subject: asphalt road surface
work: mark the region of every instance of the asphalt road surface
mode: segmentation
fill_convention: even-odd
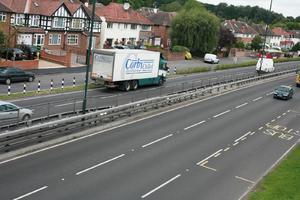
[[[169,94],[172,93],[197,86],[207,85],[215,83],[219,81],[225,81],[231,79],[240,79],[250,75],[257,75],[253,67],[246,67],[248,68],[243,68],[197,74],[172,78],[167,80],[167,82],[164,87],[149,87],[141,88],[136,91],[124,92],[118,90],[98,89],[89,90],[88,94],[87,107],[90,108],[111,106],[115,106],[152,97]],[[55,114],[77,110],[82,110],[83,91],[79,91],[77,92],[67,93],[45,96],[21,99],[12,101],[14,103],[20,106],[34,110],[33,118],[37,118]],[[278,64],[277,69],[284,69],[291,65],[300,67],[300,62],[293,63],[286,63]]]
[[[289,85],[294,83],[294,76],[243,89],[223,95],[203,100],[152,116],[105,131],[95,133],[89,137],[79,138],[72,141],[23,156],[9,160],[0,162],[0,178],[1,182],[0,193],[1,199],[62,200],[137,200],[141,199],[158,200],[177,200],[190,199],[213,200],[219,199],[226,200],[232,200],[239,199],[271,169],[299,140],[300,136],[299,116],[300,112],[300,89],[296,88],[294,98],[288,101],[273,99],[272,94],[274,87],[283,84]]]

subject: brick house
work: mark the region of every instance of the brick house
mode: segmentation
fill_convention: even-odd
[[[174,12],[167,12],[159,11],[158,9],[154,8],[141,8],[139,11],[146,17],[154,24],[152,28],[152,42],[151,44],[155,46],[162,46],[165,48],[167,48],[171,46],[171,40],[169,34],[171,26],[172,20],[176,15],[178,13]]]
[[[15,42],[16,29],[10,25],[11,16],[13,12],[12,11],[11,9],[10,9],[0,2],[0,31],[4,33],[5,34],[7,38],[5,42],[5,46],[14,46]]]
[[[9,26],[17,32],[15,40],[16,40],[15,44],[22,44],[22,43],[30,45],[40,46],[49,51],[56,51],[58,54],[62,51],[69,51],[78,54],[84,55],[87,49],[88,37],[88,33],[90,29],[91,11],[78,0],[0,0],[0,3],[9,9],[5,14],[10,15],[10,20],[8,20]],[[101,18],[96,17],[94,25],[93,46],[99,45],[100,38]]]
[[[255,36],[259,34],[257,31],[245,22],[233,20],[226,20],[220,24],[227,29],[231,31],[236,39],[238,39],[236,40],[242,42],[245,44],[250,44]]]
[[[104,47],[103,46],[106,40],[112,46],[118,43],[126,44],[128,43],[135,44],[139,41],[143,42],[147,42],[150,38],[151,34],[151,27],[153,24],[152,22],[138,12],[132,9],[128,3],[122,4],[111,2],[109,5],[105,6],[97,4],[96,9],[96,13],[102,20],[101,34],[101,38],[100,47]]]

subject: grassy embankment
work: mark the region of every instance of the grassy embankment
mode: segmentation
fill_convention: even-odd
[[[300,145],[298,145],[287,157],[286,159],[282,161],[280,165],[279,165],[261,181],[261,183],[257,186],[255,191],[249,195],[249,200],[300,200]]]

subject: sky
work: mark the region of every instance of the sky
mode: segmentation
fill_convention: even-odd
[[[300,16],[300,0],[273,0],[272,9],[272,11],[283,14],[285,17],[290,16],[296,17]],[[250,6],[258,6],[266,9],[269,10],[270,6],[271,0],[199,0],[200,2],[205,3],[217,5],[222,2],[226,3],[229,5],[231,4],[237,6],[241,5],[245,6],[249,5]]]

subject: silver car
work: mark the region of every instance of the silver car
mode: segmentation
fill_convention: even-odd
[[[16,121],[20,120],[22,121],[26,121],[30,119],[33,113],[33,111],[29,109],[23,108],[9,102],[1,101],[0,102],[0,121]]]

